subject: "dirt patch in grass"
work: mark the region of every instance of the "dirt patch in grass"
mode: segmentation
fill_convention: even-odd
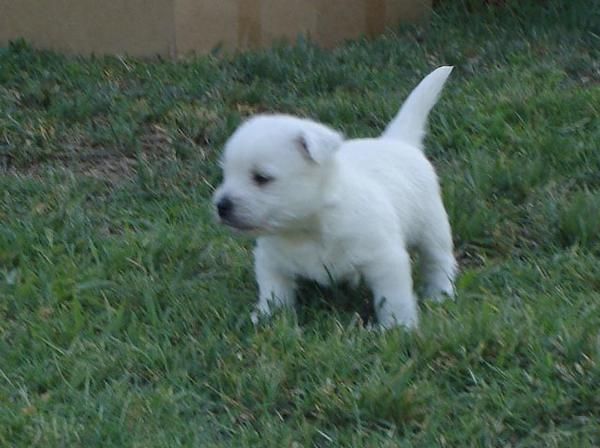
[[[167,130],[160,126],[154,124],[146,126],[136,140],[136,150],[92,145],[83,137],[76,134],[72,135],[70,141],[63,144],[61,150],[54,155],[50,154],[40,161],[33,161],[28,164],[14,164],[10,154],[0,154],[0,174],[12,176],[20,176],[38,178],[47,170],[63,169],[81,176],[91,177],[114,185],[131,180],[135,176],[140,163],[150,163],[160,160],[175,159],[172,139],[168,134]]]
[[[136,173],[139,163],[150,163],[157,160],[174,159],[175,155],[172,145],[172,140],[165,129],[157,125],[149,125],[138,139],[138,149],[135,154],[126,153],[121,151],[112,151],[88,153],[88,157],[83,157],[70,167],[76,172],[114,184],[131,179]]]

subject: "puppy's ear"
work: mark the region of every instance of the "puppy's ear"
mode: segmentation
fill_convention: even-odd
[[[331,158],[343,141],[342,135],[324,126],[319,126],[311,129],[304,129],[297,138],[297,145],[303,156],[312,163],[321,164]]]

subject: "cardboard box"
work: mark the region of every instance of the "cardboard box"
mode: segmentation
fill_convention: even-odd
[[[10,41],[21,37],[36,47],[56,50],[74,54],[125,54],[135,56],[152,56],[177,57],[195,53],[206,53],[219,46],[226,50],[242,50],[267,46],[278,40],[294,41],[300,34],[325,47],[331,47],[343,41],[364,35],[373,36],[382,32],[386,27],[417,20],[427,15],[431,7],[431,0],[125,0],[109,1],[87,0],[0,0],[0,45],[4,46]]]

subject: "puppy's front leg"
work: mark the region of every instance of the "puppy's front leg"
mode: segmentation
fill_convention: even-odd
[[[294,278],[284,274],[274,263],[266,250],[262,246],[258,245],[255,250],[255,268],[256,278],[259,289],[259,300],[256,306],[256,310],[251,314],[252,321],[256,324],[261,316],[270,316],[276,307],[286,306],[293,307],[295,300],[295,290],[296,286]]]
[[[384,328],[389,328],[399,324],[409,329],[416,328],[418,323],[418,315],[416,298],[413,292],[413,284],[411,275],[410,258],[406,250],[402,249],[387,248],[382,251],[365,266],[364,271],[365,278],[372,290],[374,297],[374,305],[380,326]]]

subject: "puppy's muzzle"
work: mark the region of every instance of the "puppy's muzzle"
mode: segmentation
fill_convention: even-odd
[[[233,202],[226,196],[225,196],[219,200],[217,204],[217,211],[220,218],[224,221],[230,220],[233,210]]]
[[[235,206],[235,202],[227,196],[223,196],[215,205],[221,223],[236,230],[248,232],[257,229],[235,214],[237,209],[239,213],[238,207]]]

